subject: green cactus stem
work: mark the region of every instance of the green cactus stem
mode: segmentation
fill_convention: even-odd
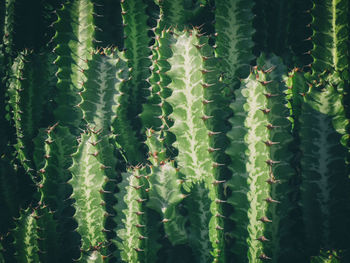
[[[203,9],[204,5],[198,1],[174,0],[160,0],[155,2],[160,6],[160,14],[164,17],[165,27],[173,27],[182,30],[187,27],[192,26],[195,19],[200,13]]]
[[[56,228],[56,223],[53,218],[51,213],[47,207],[39,207],[33,208],[28,208],[25,210],[21,210],[20,217],[15,219],[16,223],[16,228],[12,232],[14,239],[14,245],[16,249],[16,255],[15,253],[16,262],[22,263],[29,262],[35,263],[36,262],[58,262],[59,246],[55,228]]]
[[[122,147],[127,159],[129,163],[136,165],[144,160],[144,156],[142,152],[141,146],[135,133],[132,128],[132,123],[128,117],[127,108],[128,103],[127,82],[129,78],[129,69],[125,60],[124,54],[114,49],[101,49],[94,52],[91,59],[88,63],[88,69],[85,74],[87,80],[83,86],[83,92],[80,93],[82,98],[81,107],[85,121],[92,127],[97,130],[101,130],[101,134],[110,134],[113,132],[116,136],[117,143]]]
[[[39,128],[46,126],[52,116],[52,110],[50,114],[52,106],[49,101],[52,89],[52,83],[50,83],[50,69],[52,69],[49,64],[50,56],[44,55],[37,55],[25,50],[16,58],[12,66],[12,71],[11,76],[8,80],[8,92],[10,113],[12,116],[14,125],[16,130],[17,140],[15,147],[17,151],[18,158],[26,171],[31,173],[34,167],[32,161],[33,139],[37,134]]]
[[[185,218],[176,210],[176,206],[186,197],[181,190],[183,181],[180,177],[175,167],[173,162],[166,162],[156,166],[152,166],[150,174],[148,177],[149,187],[148,195],[149,197],[146,205],[160,214],[162,222],[164,226],[165,233],[172,244],[172,245],[185,244],[187,241],[187,234],[185,228]]]
[[[311,26],[313,30],[312,40],[313,44],[313,49],[310,51],[313,58],[312,69],[314,73],[320,73],[325,70],[347,71],[349,68],[349,59],[347,55],[349,36],[348,14],[349,10],[349,2],[345,0],[337,0],[327,1],[323,0],[313,4],[313,8],[311,13],[313,18]]]
[[[142,109],[141,105],[144,101],[147,85],[146,79],[150,76],[149,67],[151,65],[149,44],[150,46],[151,39],[148,35],[149,27],[147,24],[148,16],[146,12],[147,5],[141,0],[130,1],[126,0],[122,0],[121,2],[124,33],[125,59],[126,57],[128,66],[131,70],[130,74],[131,78],[126,84],[129,97],[129,104],[127,108],[128,116],[133,122],[133,127],[137,132],[140,137],[140,121],[136,117],[141,113]]]
[[[65,3],[61,9],[57,11],[57,20],[54,24],[56,31],[53,41],[56,45],[54,51],[57,56],[55,63],[58,68],[57,75],[57,93],[55,100],[57,107],[55,110],[55,119],[63,125],[69,126],[74,134],[77,133],[76,128],[80,127],[82,114],[81,110],[77,106],[80,102],[80,98],[77,92],[81,91],[81,84],[86,81],[83,71],[86,70],[86,60],[90,59],[94,44],[93,40],[95,32],[94,20],[93,16],[94,8],[93,4],[91,0],[78,0]]]
[[[220,194],[221,184],[217,177],[217,169],[221,164],[217,163],[214,152],[218,150],[213,142],[216,134],[221,132],[214,130],[212,119],[223,113],[217,112],[218,104],[220,101],[217,97],[221,87],[218,83],[217,61],[214,57],[213,49],[208,45],[206,37],[201,36],[201,33],[196,30],[192,30],[181,32],[174,30],[174,36],[176,42],[172,44],[171,48],[173,55],[168,61],[172,67],[167,74],[173,81],[168,85],[172,92],[171,96],[166,99],[173,108],[170,118],[174,121],[174,125],[168,130],[176,136],[176,141],[173,145],[178,149],[179,153],[176,159],[181,173],[185,174],[185,180],[190,183],[196,183],[205,182],[205,186],[209,191],[211,214],[212,217],[209,226],[209,238],[212,244],[212,251],[204,250],[201,252],[206,254],[206,258],[210,258],[212,253],[214,260],[221,261],[224,255],[223,226],[222,218],[216,215],[221,213]]]
[[[232,233],[237,242],[232,251],[237,259],[242,262],[259,262],[262,257],[273,257],[279,250],[279,240],[280,222],[284,217],[277,212],[278,203],[288,203],[282,195],[286,187],[282,184],[293,174],[289,163],[292,155],[288,149],[288,145],[291,141],[290,123],[287,119],[289,114],[283,92],[284,87],[279,84],[285,68],[277,57],[266,59],[262,56],[258,60],[258,64],[248,78],[243,80],[242,87],[235,93],[236,99],[231,105],[233,116],[230,120],[233,129],[226,135],[231,139],[231,146],[225,151],[231,158],[232,163],[229,168],[233,171],[232,178],[226,183],[232,192],[227,201],[235,207],[235,211],[230,217],[236,224],[236,230]],[[274,226],[269,227],[272,221]]]
[[[70,157],[76,150],[77,144],[74,136],[70,133],[68,128],[59,126],[57,128],[58,123],[46,129],[41,129],[37,137],[34,141],[35,146],[34,157],[34,161],[40,180],[37,185],[41,196],[40,202],[49,206],[55,213],[55,218],[62,218],[64,211],[68,205],[66,201],[70,193],[70,189],[66,183],[72,177],[67,169],[72,165],[72,160]]]
[[[81,252],[82,250],[81,260],[87,256],[92,256],[93,251],[98,251],[105,256],[105,247],[108,243],[105,234],[106,231],[105,226],[106,217],[111,216],[106,210],[103,195],[110,193],[104,190],[105,183],[111,179],[115,179],[114,172],[115,160],[111,159],[113,155],[113,146],[108,142],[108,138],[93,130],[88,130],[87,133],[82,134],[77,151],[72,155],[73,159],[73,164],[69,169],[72,174],[72,177],[69,182],[73,189],[71,198],[75,200],[74,206],[75,210],[74,217],[78,224],[77,231],[81,236]]]
[[[301,170],[303,181],[301,186],[302,192],[302,204],[304,212],[303,217],[307,235],[307,246],[309,254],[317,254],[320,248],[333,249],[340,249],[348,247],[348,232],[343,230],[349,225],[349,218],[346,216],[349,212],[349,200],[347,194],[349,190],[348,172],[346,163],[347,149],[341,145],[341,132],[344,128],[343,122],[338,120],[344,119],[344,110],[341,101],[341,95],[331,81],[321,74],[316,80],[310,80],[310,88],[306,94],[302,106],[302,112],[300,117],[301,127],[299,132],[301,143]]]
[[[149,258],[149,253],[148,249],[155,249],[152,254],[155,257],[157,247],[146,247],[146,242],[150,242],[147,240],[153,238],[147,235],[146,223],[144,208],[144,204],[147,200],[146,195],[147,180],[144,178],[147,174],[146,167],[136,167],[133,169],[129,169],[127,173],[122,173],[122,182],[118,184],[119,192],[115,194],[118,201],[114,208],[117,214],[114,219],[117,225],[116,231],[117,237],[113,242],[115,243],[118,249],[115,256],[122,259],[125,262],[141,262],[147,252]],[[153,262],[157,261],[154,257]],[[151,260],[147,262],[152,262]]]
[[[254,44],[252,38],[255,31],[253,27],[253,15],[252,10],[254,3],[253,1],[246,1],[242,0],[238,1],[231,0],[229,1],[217,1],[215,12],[215,30],[216,34],[215,51],[216,56],[222,60],[221,70],[223,71],[226,83],[236,88],[239,87],[239,79],[245,78],[249,75],[250,65],[255,58],[253,51]]]

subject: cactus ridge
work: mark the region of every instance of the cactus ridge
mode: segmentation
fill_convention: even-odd
[[[129,78],[129,69],[125,60],[123,53],[113,49],[101,49],[94,52],[85,72],[86,81],[83,86],[83,91],[80,93],[82,98],[81,107],[84,119],[90,127],[95,127],[95,129],[101,129],[102,134],[109,134],[112,132],[116,134],[116,140],[123,149],[129,162],[134,165],[143,161],[144,157],[141,150],[141,146],[128,118],[125,108],[128,103],[128,97],[126,83]]]
[[[349,67],[349,59],[346,53],[348,49],[349,33],[348,17],[349,7],[348,1],[344,0],[334,0],[330,1],[319,1],[319,3],[314,3],[311,15],[313,16],[312,22],[313,36],[312,35],[313,48],[311,54],[313,58],[312,69],[314,73],[320,73],[324,70],[348,71]]]
[[[307,233],[310,233],[307,240],[310,252],[316,254],[320,247],[334,246],[335,247],[344,247],[346,238],[343,234],[339,236],[335,234],[348,224],[347,217],[342,214],[347,212],[349,208],[346,194],[349,184],[345,178],[348,173],[345,162],[347,154],[347,150],[339,143],[342,134],[336,129],[340,127],[335,125],[334,120],[338,117],[344,114],[341,102],[341,95],[332,84],[322,78],[321,81],[312,81],[312,85],[306,94],[305,99],[302,105],[303,110],[300,119],[302,124],[299,132],[301,140],[301,149],[303,154],[301,158],[301,170],[304,181],[301,185],[304,210],[304,219]],[[309,193],[318,193],[317,198],[312,200],[308,199]],[[339,204],[343,204],[341,209],[337,209]],[[311,225],[309,220],[314,220]],[[331,200],[337,200],[336,203]]]
[[[115,256],[126,262],[140,262],[144,255],[146,247],[145,248],[146,239],[148,238],[145,227],[144,203],[147,199],[145,190],[146,186],[146,182],[145,175],[147,175],[146,167],[135,167],[135,169],[130,168],[127,173],[122,173],[122,182],[118,184],[119,192],[115,194],[116,198],[118,201],[114,208],[117,214],[114,219],[117,225],[116,230],[117,238],[113,241],[119,250]]]
[[[131,70],[131,79],[126,83],[129,97],[129,105],[127,110],[129,118],[133,120],[134,125],[133,128],[138,131],[138,136],[140,136],[140,127],[139,120],[135,119],[142,109],[141,104],[144,103],[144,90],[147,86],[146,80],[150,75],[148,67],[151,65],[149,45],[151,41],[150,37],[148,36],[148,32],[150,29],[147,23],[148,16],[147,16],[145,11],[147,7],[143,0],[138,0],[134,1],[121,1],[122,15],[124,31],[124,45],[126,48],[125,53],[125,57],[127,60],[128,66]]]
[[[172,48],[173,56],[168,60],[171,66],[167,74],[172,80],[168,87],[172,90],[171,96],[166,99],[172,107],[174,111],[169,115],[174,121],[174,125],[168,130],[176,136],[176,141],[173,145],[178,149],[179,153],[176,159],[181,172],[185,175],[185,179],[190,183],[196,183],[205,182],[205,186],[209,191],[211,218],[209,225],[209,237],[212,244],[212,251],[214,259],[218,260],[224,256],[224,250],[222,218],[215,216],[221,213],[221,204],[216,200],[220,200],[219,185],[213,182],[217,180],[216,168],[221,165],[217,163],[212,153],[217,150],[213,144],[212,138],[209,134],[213,129],[213,125],[210,121],[217,108],[214,101],[220,88],[218,84],[218,75],[215,69],[216,62],[212,48],[208,45],[206,37],[200,36],[200,32],[195,29],[184,32],[173,31],[177,43],[172,44]],[[207,253],[210,251],[204,251],[201,253]]]
[[[75,200],[74,206],[75,210],[74,217],[78,224],[77,231],[81,236],[82,242],[81,249],[83,253],[82,258],[86,253],[89,255],[96,249],[101,251],[102,255],[106,244],[105,235],[105,222],[108,215],[105,209],[103,195],[109,193],[104,190],[105,183],[113,176],[115,161],[110,160],[110,156],[113,156],[112,146],[108,141],[107,137],[99,134],[98,132],[88,129],[87,133],[82,134],[77,151],[72,155],[73,159],[73,164],[69,169],[72,174],[72,177],[69,182],[73,189],[71,198]],[[106,163],[109,161],[113,163],[110,164]],[[109,156],[107,161],[105,156]]]
[[[34,167],[32,160],[32,153],[34,145],[32,141],[37,134],[39,128],[45,126],[48,122],[51,115],[48,107],[49,103],[41,103],[50,100],[52,88],[49,77],[50,71],[49,61],[50,57],[43,55],[36,55],[29,51],[24,51],[15,59],[12,68],[12,74],[8,81],[8,90],[9,104],[14,125],[16,130],[17,142],[15,146],[18,153],[18,158],[27,172],[32,174]]]
[[[180,30],[190,27],[193,23],[197,15],[199,15],[203,8],[203,4],[199,3],[199,0],[192,3],[188,1],[180,0],[162,0],[157,2],[158,6],[159,4],[161,16],[163,16],[165,26],[170,27],[172,26]]]
[[[248,77],[250,68],[250,63],[256,58],[252,53],[252,49],[254,45],[252,38],[255,31],[253,27],[253,15],[252,10],[254,5],[253,1],[235,1],[231,0],[229,1],[217,1],[215,12],[215,30],[217,34],[215,41],[215,53],[217,57],[222,58],[221,70],[224,72],[227,83],[234,83],[239,85],[239,79]]]
[[[95,32],[93,13],[93,3],[89,0],[80,0],[76,1],[68,2],[57,12],[57,20],[54,24],[56,31],[53,41],[56,45],[54,51],[58,58],[54,62],[58,68],[56,75],[57,79],[57,95],[55,99],[57,106],[54,112],[56,120],[63,124],[71,127],[72,131],[77,129],[81,125],[82,112],[77,106],[80,102],[80,98],[77,92],[81,91],[81,84],[86,81],[83,71],[86,70],[86,60],[91,58],[91,53],[93,49],[93,40]],[[78,133],[75,130],[74,134]]]
[[[53,219],[52,214],[48,208],[44,206],[39,206],[34,208],[29,207],[25,210],[21,210],[20,217],[15,219],[16,223],[16,228],[12,230],[12,234],[15,240],[14,245],[16,248],[16,252],[15,257],[18,262],[58,262],[59,248],[58,239],[56,233],[56,221]]]
[[[184,224],[185,224],[185,218],[176,211],[176,207],[185,197],[181,190],[182,186],[181,187],[182,182],[176,169],[173,162],[166,162],[166,163],[151,167],[151,171],[148,177],[149,186],[147,206],[160,214],[164,227],[165,233],[172,244],[172,245],[183,244],[187,242],[187,236]]]
[[[41,196],[40,202],[49,206],[55,213],[55,218],[62,218],[64,211],[68,206],[67,199],[70,193],[66,183],[71,177],[71,176],[67,169],[72,165],[72,161],[70,157],[67,157],[74,153],[76,149],[76,141],[74,136],[72,135],[67,127],[62,127],[57,125],[45,129],[41,129],[34,141],[35,146],[34,157],[34,161],[37,172],[40,177],[40,180],[37,185]],[[66,202],[62,202],[62,200],[66,200]]]
[[[289,130],[290,123],[287,119],[289,114],[283,92],[283,88],[278,84],[285,68],[275,56],[268,60],[262,55],[258,60],[258,64],[248,78],[243,80],[241,88],[235,93],[236,97],[235,102],[231,104],[233,116],[230,120],[233,129],[226,134],[231,140],[231,146],[225,151],[231,158],[232,164],[230,168],[234,174],[227,184],[233,194],[228,198],[228,202],[234,206],[238,206],[242,208],[230,216],[233,221],[245,221],[249,223],[237,225],[238,229],[234,232],[237,239],[237,247],[233,251],[246,251],[235,256],[242,262],[246,262],[248,257],[251,262],[257,262],[259,258],[265,249],[270,250],[269,246],[258,239],[262,237],[269,239],[275,249],[279,247],[279,225],[280,217],[277,212],[277,203],[284,202],[282,193],[284,188],[283,184],[293,173],[289,163],[292,155],[288,150],[288,145],[291,141]],[[268,226],[270,220],[275,223],[273,229]],[[243,188],[237,189],[238,185],[247,185]]]

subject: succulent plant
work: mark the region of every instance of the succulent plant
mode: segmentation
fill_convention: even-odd
[[[0,0],[0,225],[0,262],[146,262],[242,262],[350,262],[350,239],[349,114],[349,3],[345,0],[273,0],[268,2],[259,0],[129,0],[113,1],[91,0],[57,0],[30,2],[23,0]]]

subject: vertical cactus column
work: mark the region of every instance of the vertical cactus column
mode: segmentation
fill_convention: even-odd
[[[231,105],[233,116],[230,120],[233,129],[226,135],[231,139],[231,146],[225,151],[231,158],[231,163],[232,178],[226,183],[232,193],[228,201],[235,209],[230,218],[237,224],[233,233],[236,243],[232,251],[239,262],[257,262],[277,256],[279,249],[280,222],[283,218],[283,212],[277,212],[277,203],[288,203],[282,193],[287,187],[282,185],[293,173],[289,163],[292,155],[287,146],[291,141],[291,135],[289,129],[291,123],[287,120],[288,114],[282,88],[280,82],[285,68],[275,56],[268,60],[261,56],[258,60],[258,66],[254,68],[249,77],[242,82],[242,87],[236,91],[236,99]]]
[[[122,173],[122,182],[118,185],[119,191],[116,195],[118,202],[114,208],[117,214],[114,219],[117,225],[116,231],[117,237],[113,242],[117,245],[118,250],[115,256],[122,259],[125,262],[141,262],[144,257],[145,259],[145,253],[150,253],[144,249],[157,249],[157,247],[151,248],[145,246],[148,238],[147,235],[145,221],[146,223],[144,208],[144,203],[146,200],[146,182],[145,175],[147,175],[146,167],[135,167],[135,169],[131,169],[126,173]],[[152,260],[147,257],[150,261],[146,262],[152,262]],[[156,260],[153,257],[153,262]]]
[[[52,114],[50,102],[49,103],[52,90],[52,83],[50,83],[50,71],[52,68],[50,64],[50,56],[44,55],[37,55],[25,50],[13,61],[11,77],[8,80],[8,91],[10,115],[12,116],[16,131],[17,138],[17,142],[15,146],[18,158],[26,171],[31,173],[34,168],[32,154],[34,146],[32,141],[38,132],[39,128],[47,126],[50,121]]]
[[[313,72],[320,73],[325,70],[346,71],[349,66],[349,59],[346,53],[348,49],[349,31],[348,19],[349,5],[348,1],[344,0],[337,0],[327,1],[323,0],[316,3],[314,3],[312,11],[313,20],[311,25],[313,30],[313,34],[312,38],[313,46],[311,53],[313,60],[312,66]]]
[[[252,38],[255,31],[253,27],[253,19],[254,15],[252,11],[254,5],[253,1],[237,1],[231,0],[229,1],[217,1],[215,12],[215,30],[216,34],[215,53],[218,58],[222,59],[221,69],[224,74],[226,83],[233,88],[239,87],[239,79],[248,77],[250,65],[254,58],[253,51],[254,43]]]
[[[75,210],[74,218],[78,224],[76,231],[81,235],[81,257],[79,260],[86,263],[90,257],[102,258],[106,257],[106,247],[109,242],[106,237],[104,232],[108,231],[105,227],[106,217],[110,216],[105,207],[104,195],[110,193],[104,190],[106,184],[110,179],[115,180],[115,173],[114,171],[116,162],[113,156],[113,146],[108,142],[108,138],[93,130],[88,130],[87,133],[82,134],[77,151],[73,155],[73,164],[69,169],[72,174],[72,177],[69,182],[73,189],[71,197],[75,200],[74,205]]]
[[[301,186],[302,194],[303,217],[307,235],[306,243],[307,241],[308,254],[316,255],[321,248],[348,248],[347,238],[349,232],[343,230],[348,228],[349,218],[345,215],[349,213],[349,184],[346,163],[347,149],[341,145],[340,141],[342,135],[341,131],[344,127],[343,122],[337,120],[345,118],[340,94],[330,80],[321,75],[316,81],[311,81],[309,90],[306,92],[300,117],[301,126],[299,132],[301,143],[301,170],[303,181]]]
[[[167,85],[172,81],[167,75],[167,73],[170,68],[168,61],[172,54],[170,46],[172,39],[170,29],[166,29],[165,25],[164,18],[161,14],[157,22],[158,22],[156,27],[152,29],[155,35],[155,42],[152,47],[152,58],[151,75],[148,79],[149,87],[149,94],[146,103],[143,104],[143,110],[140,116],[142,121],[143,126],[146,130],[148,139],[155,130],[159,136],[163,137],[164,147],[166,148],[167,156],[174,156],[175,154],[171,146],[171,144],[174,140],[167,130],[172,124],[169,118],[169,114],[171,113],[172,109],[166,99],[171,93],[171,92]],[[146,144],[150,147],[146,141]]]
[[[74,231],[74,222],[72,218],[72,200],[68,198],[71,194],[71,188],[67,182],[71,179],[71,175],[68,169],[72,164],[72,160],[71,156],[76,150],[77,144],[76,140],[67,127],[62,127],[56,124],[46,129],[41,129],[34,141],[35,146],[34,155],[34,161],[39,180],[37,183],[38,191],[40,194],[39,202],[43,205],[47,205],[53,213],[53,217],[57,222],[57,226],[55,230],[57,238],[60,244],[60,249],[66,252],[57,256],[57,260],[64,261],[71,261],[79,245],[74,240],[75,236],[72,232]]]
[[[198,202],[197,206],[206,207],[202,203],[209,197],[211,215],[210,222],[205,225],[201,225],[202,231],[210,235],[206,238],[194,237],[194,242],[198,242],[198,246],[203,246],[197,255],[198,259],[203,259],[208,263],[210,260],[219,261],[223,260],[224,255],[223,224],[221,216],[221,211],[220,186],[222,182],[218,180],[216,170],[220,164],[216,162],[214,152],[220,149],[215,148],[213,141],[215,136],[221,132],[215,131],[210,119],[218,116],[212,115],[218,107],[215,100],[220,88],[218,84],[218,73],[215,68],[217,61],[215,60],[212,48],[208,45],[206,37],[201,36],[200,32],[194,29],[189,31],[181,32],[174,30],[174,37],[176,42],[171,45],[173,55],[168,61],[172,67],[167,74],[173,81],[168,85],[172,92],[171,96],[166,99],[172,107],[173,111],[170,116],[175,124],[168,130],[176,136],[176,141],[173,145],[178,149],[179,153],[176,159],[181,173],[185,174],[185,178],[190,184],[195,184],[203,182],[208,191],[208,195],[193,201]],[[209,238],[212,247],[211,251],[207,250]]]
[[[14,245],[16,249],[16,253],[14,256],[17,262],[21,263],[28,262],[58,262],[59,249],[59,244],[56,232],[56,223],[53,218],[52,213],[47,207],[41,206],[34,208],[27,208],[26,210],[22,210],[19,218],[16,218],[16,228],[12,230],[14,238]]]
[[[143,161],[144,157],[141,149],[141,145],[132,127],[132,123],[128,117],[127,109],[129,96],[126,83],[130,76],[129,69],[125,60],[124,54],[113,49],[101,49],[93,53],[91,60],[89,60],[85,74],[87,80],[83,86],[83,90],[80,94],[82,100],[80,106],[83,112],[83,118],[89,126],[101,131],[104,135],[109,135],[113,132],[115,134],[117,143],[122,147],[127,159],[131,164],[135,165]]]
[[[161,14],[164,18],[164,22],[166,27],[173,27],[182,30],[191,25],[193,26],[192,21],[201,10],[203,8],[203,4],[198,1],[193,2],[181,0],[158,0],[155,2],[159,5]]]
[[[149,47],[151,40],[148,35],[149,27],[147,24],[148,17],[146,11],[147,6],[143,0],[122,0],[121,2],[124,33],[125,58],[127,59],[127,64],[131,71],[131,78],[126,84],[129,97],[129,106],[127,107],[128,117],[132,120],[133,128],[137,131],[137,135],[140,136],[140,125],[139,121],[136,117],[141,113],[145,95],[147,86],[148,86],[146,80],[149,76],[149,67],[151,64]]]
[[[91,58],[91,53],[93,49],[93,40],[95,32],[94,20],[93,15],[94,11],[94,7],[91,0],[80,0],[76,1],[68,2],[57,12],[57,20],[54,24],[56,31],[53,41],[56,45],[54,51],[57,56],[55,63],[58,68],[56,75],[58,79],[56,84],[57,90],[57,95],[55,99],[57,106],[55,110],[55,119],[63,125],[67,125],[71,128],[73,133],[77,133],[77,128],[81,125],[82,112],[77,106],[80,102],[80,98],[78,94],[81,90],[82,83],[86,80],[83,73],[86,68],[86,60]]]

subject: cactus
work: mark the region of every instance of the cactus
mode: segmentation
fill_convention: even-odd
[[[16,58],[12,66],[12,73],[8,81],[9,110],[10,109],[16,131],[17,139],[16,149],[18,153],[18,157],[26,171],[29,172],[34,168],[32,160],[33,143],[32,141],[37,134],[39,128],[47,126],[48,120],[52,115],[51,110],[52,104],[48,103],[41,103],[41,101],[49,101],[52,90],[52,82],[50,82],[50,56],[29,54],[31,52],[25,51]]]
[[[340,143],[341,134],[338,132],[338,128],[333,121],[338,116],[343,112],[340,95],[332,84],[326,82],[316,83],[312,83],[306,95],[302,107],[300,135],[302,156],[301,159],[301,172],[304,180],[301,187],[304,206],[304,220],[307,233],[309,232],[308,247],[315,255],[320,248],[346,247],[345,243],[346,235],[344,235],[344,239],[336,233],[342,229],[347,225],[347,217],[341,215],[349,210],[346,193],[349,185],[346,179],[347,172],[346,163],[346,149]],[[309,200],[308,196],[313,193],[317,193],[318,198]],[[342,210],[336,207],[343,203]],[[312,217],[313,223],[309,224]],[[331,200],[337,200],[336,203]]]
[[[0,0],[0,233],[0,262],[166,262],[284,262],[350,262],[349,229],[350,202],[349,197],[349,50],[349,3],[345,0],[246,1],[238,0],[124,0],[118,1],[86,0],[58,0],[31,2],[20,0]]]
[[[130,132],[132,127],[131,123],[128,119],[126,108],[128,104],[128,98],[126,82],[129,80],[129,69],[126,64],[124,54],[118,52],[112,49],[106,49],[95,51],[91,59],[88,64],[88,69],[85,74],[87,80],[81,93],[81,107],[84,119],[89,125],[94,127],[99,130],[104,134],[108,134],[112,132],[116,134],[116,140],[124,150],[126,156],[130,163],[135,165],[143,160],[143,155],[141,149],[141,145],[136,137],[136,133]]]
[[[222,58],[222,70],[225,75],[225,78],[228,78],[227,83],[234,83],[236,87],[239,79],[247,77],[249,73],[250,65],[254,58],[252,51],[254,44],[252,40],[252,37],[254,33],[253,22],[253,16],[252,9],[254,4],[253,1],[218,1],[216,8],[216,21],[215,26],[217,35],[215,52],[217,57]]]
[[[108,142],[107,138],[99,135],[99,133],[93,130],[89,130],[86,134],[81,134],[80,142],[77,151],[73,155],[73,164],[69,169],[72,174],[72,178],[68,181],[74,190],[71,196],[75,201],[74,206],[76,211],[74,217],[78,223],[77,232],[81,235],[82,243],[81,249],[83,253],[82,257],[87,254],[92,257],[91,253],[96,250],[98,251],[103,250],[106,242],[104,233],[105,229],[104,225],[105,219],[109,215],[105,208],[105,202],[103,198],[103,194],[109,194],[104,189],[106,183],[110,179],[115,179],[114,171],[115,161],[109,159],[113,154],[112,145]]]
[[[53,41],[57,45],[54,49],[55,54],[57,54],[57,58],[54,63],[58,66],[57,77],[57,89],[58,94],[55,99],[57,106],[54,112],[55,118],[63,124],[71,126],[73,130],[80,126],[82,112],[77,106],[80,102],[78,94],[85,80],[83,72],[86,70],[86,60],[90,58],[93,47],[93,38],[95,32],[93,14],[94,10],[92,1],[88,0],[78,0],[80,1],[68,2],[57,12],[57,20],[54,24],[56,31]],[[77,133],[76,130],[72,133]]]

